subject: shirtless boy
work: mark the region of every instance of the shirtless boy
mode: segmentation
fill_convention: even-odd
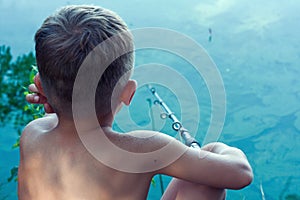
[[[166,134],[148,131],[134,131],[120,134],[112,130],[112,124],[115,116],[122,104],[129,105],[136,88],[136,82],[128,76],[123,74],[131,71],[133,66],[133,53],[129,52],[121,56],[107,68],[100,80],[95,97],[95,105],[98,127],[88,127],[89,121],[88,112],[76,121],[83,124],[87,124],[89,134],[105,135],[112,143],[126,151],[138,154],[153,152],[171,144],[174,152],[182,151],[182,155],[165,166],[159,167],[163,163],[169,159],[170,155],[159,154],[152,160],[147,160],[143,163],[135,164],[135,160],[124,158],[120,166],[124,163],[129,162],[135,166],[140,165],[141,169],[151,166],[153,170],[131,172],[116,169],[97,159],[86,149],[79,136],[72,111],[72,90],[77,73],[86,56],[99,44],[109,37],[128,30],[124,22],[114,12],[95,6],[68,6],[61,9],[53,15],[47,18],[35,35],[36,49],[36,56],[39,73],[35,78],[35,84],[31,85],[30,90],[35,93],[26,96],[28,102],[44,104],[46,112],[51,113],[42,118],[33,121],[26,126],[22,134],[20,144],[20,158],[18,192],[20,200],[97,200],[137,200],[146,199],[151,182],[152,177],[157,174],[163,174],[175,177],[170,184],[162,198],[171,200],[178,199],[225,199],[225,188],[240,189],[250,184],[253,177],[252,170],[245,156],[241,150],[221,143],[212,143],[206,145],[199,150],[187,147]],[[133,47],[131,36],[127,34],[116,46],[121,48],[123,43]],[[114,159],[117,155],[108,149],[103,152],[109,158]],[[110,49],[100,49],[104,55],[111,54]],[[96,68],[103,68],[103,60],[98,60]],[[88,92],[90,86],[83,84],[82,89]],[[115,93],[111,99],[113,88],[118,87]],[[96,146],[95,150],[103,151],[101,147]],[[121,83],[117,85],[118,79],[122,79]],[[143,137],[150,134],[152,137]]]

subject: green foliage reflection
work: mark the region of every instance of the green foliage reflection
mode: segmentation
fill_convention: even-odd
[[[25,100],[25,95],[28,94],[27,88],[29,84],[33,82],[33,78],[37,70],[34,66],[36,61],[33,53],[29,53],[18,57],[14,61],[10,49],[11,48],[4,46],[0,46],[0,85],[1,83],[0,92],[0,126],[5,126],[6,124],[13,125],[18,135],[16,142],[12,146],[12,148],[19,148],[19,140],[22,130],[26,124],[35,119],[43,115],[43,111],[42,106],[29,104]],[[11,174],[7,181],[17,180],[17,167],[13,167],[11,170]]]

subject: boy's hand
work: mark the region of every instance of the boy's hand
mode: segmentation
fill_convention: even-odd
[[[37,74],[34,79],[35,84],[30,84],[28,88],[30,92],[34,92],[31,94],[26,95],[26,98],[27,102],[35,104],[42,104],[44,105],[44,109],[46,113],[54,113],[53,109],[49,103],[48,104],[47,99],[42,93],[42,91],[39,91],[38,86],[37,88],[38,81],[35,80],[39,79],[39,74]]]

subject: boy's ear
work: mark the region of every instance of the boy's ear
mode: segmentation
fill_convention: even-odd
[[[135,93],[137,86],[137,82],[134,80],[129,80],[125,86],[121,94],[120,98],[121,102],[122,102],[126,105],[129,105]]]
[[[43,94],[41,95],[45,96],[41,82],[39,73],[37,73],[34,78],[34,83],[36,86],[40,94]]]

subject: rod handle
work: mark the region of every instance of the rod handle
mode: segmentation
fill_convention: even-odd
[[[187,146],[195,148],[200,149],[200,145],[201,146],[195,138],[191,136],[189,132],[185,129],[178,130],[180,131],[181,138],[182,137],[185,142],[185,143]]]

